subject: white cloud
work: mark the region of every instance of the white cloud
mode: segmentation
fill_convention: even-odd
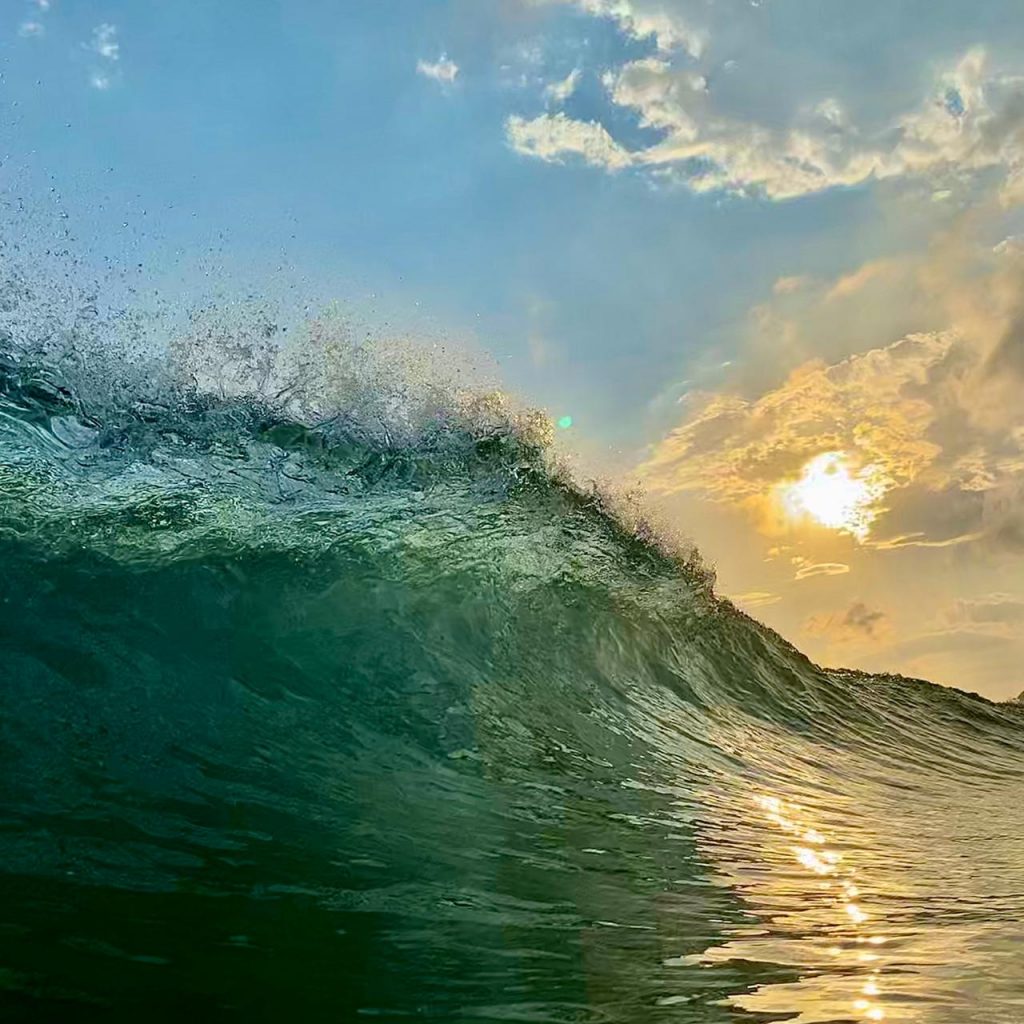
[[[1018,258],[1024,255],[1024,236],[1016,235],[1012,235],[1005,238],[993,247],[993,252],[998,255]]]
[[[810,282],[810,278],[805,275],[782,276],[773,283],[773,293],[777,295],[789,294],[798,291],[807,286]]]
[[[614,21],[625,34],[637,39],[652,39],[659,51],[666,53],[680,49],[697,59],[704,51],[707,41],[704,33],[694,29],[678,16],[665,10],[663,3],[646,0],[534,0],[541,3],[550,2],[570,3],[590,15]]]
[[[85,47],[104,63],[92,68],[89,75],[89,85],[100,91],[110,90],[118,76],[109,69],[120,60],[120,46],[117,35],[117,27],[109,23],[102,23],[93,29],[91,42]]]
[[[844,110],[837,100],[833,98],[829,98],[819,102],[815,108],[815,113],[823,119],[827,123],[840,128],[846,126],[848,121]]]
[[[1024,78],[988,73],[984,49],[973,49],[937,80],[933,94],[918,108],[891,120],[885,129],[869,133],[849,124],[844,110],[834,98],[801,107],[788,126],[767,126],[718,111],[704,76],[658,56],[627,63],[605,75],[604,82],[612,103],[635,114],[641,126],[660,132],[661,138],[648,147],[631,150],[616,146],[606,167],[617,170],[628,164],[671,176],[695,192],[720,191],[785,199],[878,179],[949,174],[1000,167],[1008,175],[1003,197],[1007,204],[1024,198]],[[616,17],[622,24],[639,25],[631,4],[621,7],[610,0],[579,0],[579,5],[593,13]],[[558,154],[548,148],[540,158],[554,161]]]
[[[634,109],[638,114],[642,125],[670,133],[679,140],[695,140],[699,134],[697,116],[703,107],[702,94],[706,93],[706,82],[702,77],[691,72],[678,72],[669,61],[658,58],[645,58],[628,63],[615,72],[607,72],[603,79],[612,102],[621,107]]]
[[[586,163],[613,171],[630,165],[630,156],[609,134],[600,123],[573,120],[561,112],[553,115],[545,114],[531,120],[513,116],[506,123],[506,136],[511,146],[519,153],[553,163],[560,163],[568,156],[580,156]]]
[[[19,25],[18,35],[23,38],[41,38],[45,33],[45,26],[43,22],[35,18],[28,18]],[[40,16],[45,15],[50,8],[50,0],[34,0],[34,5],[37,9]]]
[[[432,62],[420,59],[417,63],[416,69],[418,73],[437,82],[448,85],[454,83],[460,70],[457,64],[448,58],[446,54],[442,54],[436,62]]]
[[[545,99],[552,103],[560,105],[570,98],[575,91],[582,76],[581,70],[577,67],[564,79],[552,82],[545,87],[544,92]]]
[[[119,60],[120,52],[116,26],[108,23],[104,23],[93,29],[92,40],[89,48],[104,60],[115,61]]]

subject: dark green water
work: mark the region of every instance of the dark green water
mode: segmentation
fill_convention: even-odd
[[[0,1019],[19,1021],[222,1021],[837,1022],[875,1020],[986,1024],[1024,1021],[1024,720],[1019,710],[918,681],[824,671],[715,596],[696,562],[669,554],[552,471],[541,438],[485,405],[400,430],[386,417],[321,416],[312,428],[284,406],[178,388],[139,397],[112,372],[86,397],[81,357],[56,371],[11,350],[0,375]]]

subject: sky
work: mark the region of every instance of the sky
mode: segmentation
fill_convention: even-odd
[[[115,265],[135,275],[131,302],[198,299],[211,289],[337,301],[382,328],[449,340],[492,355],[509,390],[573,423],[560,439],[625,485],[639,484],[666,519],[696,543],[718,572],[719,590],[821,663],[920,676],[1005,700],[1024,689],[1024,15],[1018,0],[860,0],[856,5],[804,0],[298,0],[281,1],[4,0],[0,8],[0,183],[8,238],[23,230],[72,250],[83,275]]]

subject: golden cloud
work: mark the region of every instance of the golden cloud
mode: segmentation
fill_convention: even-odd
[[[793,511],[782,498],[797,491],[810,463],[834,452],[848,481],[861,486],[857,516],[819,515],[819,521],[849,519],[845,531],[878,550],[952,547],[979,541],[1024,552],[1024,426],[1020,396],[1024,387],[1024,254],[1019,247],[979,241],[992,231],[998,204],[966,214],[919,258],[874,260],[835,279],[773,288],[773,299],[752,311],[753,334],[731,390],[690,395],[683,421],[650,451],[639,472],[652,492],[665,495],[685,492],[746,509],[765,534],[789,533],[795,527]],[[904,324],[908,309],[936,326],[853,355],[806,358],[806,352],[836,352],[835,300],[858,301],[870,310],[870,335],[884,336],[887,324]],[[810,495],[832,501],[834,514],[849,495]],[[787,363],[794,367],[783,377],[776,376]],[[854,343],[848,331],[839,348]]]
[[[816,563],[801,556],[796,556],[790,560],[795,568],[794,579],[798,581],[819,576],[830,576],[843,575],[851,572],[848,564],[836,562]]]
[[[751,401],[736,395],[710,394],[702,397],[689,417],[656,447],[640,471],[653,492],[667,494],[683,491],[696,491],[711,499],[756,509],[763,528],[774,532],[780,512],[769,494],[777,482],[795,477],[808,461],[824,452],[843,451],[854,465],[871,466],[886,483],[886,488],[904,486],[926,474],[942,450],[925,436],[938,415],[926,394],[929,377],[949,356],[956,339],[948,333],[914,335],[887,347],[849,358],[831,367],[815,360],[796,369],[780,386]]]

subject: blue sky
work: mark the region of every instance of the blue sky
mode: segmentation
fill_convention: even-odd
[[[666,512],[718,562],[723,589],[821,659],[918,672],[1003,697],[1020,690],[1024,591],[1013,534],[1018,490],[1016,411],[986,368],[1013,318],[1018,214],[1023,14],[1014,0],[823,3],[804,0],[381,0],[370,2],[6,2],[0,14],[2,193],[24,201],[35,241],[66,230],[84,270],[139,265],[139,304],[156,288],[185,304],[213,288],[348,302],[370,321],[478,345],[499,359],[506,385],[557,415],[572,414],[578,443],[628,478],[642,477]],[[886,481],[868,541],[841,530],[768,522],[762,504],[824,445],[847,453],[854,474],[874,466]],[[792,375],[818,365],[843,414],[839,426],[795,396]],[[942,338],[956,333],[955,355],[976,369],[958,377],[956,409],[946,347],[891,349],[910,333]],[[854,388],[880,389],[870,372],[900,382],[889,403],[906,415],[886,424]],[[917,586],[930,597],[910,615]],[[914,449],[915,430],[932,446]]]
[[[419,303],[454,330],[477,330],[505,358],[517,356],[524,332],[543,333],[574,367],[554,388],[547,375],[512,367],[544,401],[566,404],[600,430],[637,441],[640,414],[667,376],[685,380],[688,354],[712,367],[734,355],[736,318],[778,275],[811,265],[841,268],[885,242],[836,239],[850,221],[861,221],[872,196],[846,193],[780,211],[769,205],[693,195],[632,174],[607,177],[583,166],[556,170],[524,159],[509,148],[503,126],[510,113],[543,110],[543,85],[579,67],[584,76],[576,102],[582,117],[600,114],[601,71],[651,51],[651,42],[627,38],[608,19],[590,18],[566,4],[513,11],[510,5],[413,2],[306,4],[61,4],[56,0],[47,12],[11,7],[5,51],[6,90],[18,107],[7,143],[28,195],[56,185],[78,231],[96,252],[119,252],[127,239],[158,263],[183,248],[183,263],[213,247],[244,277],[285,257],[316,293],[372,291],[397,307]],[[460,70],[451,88],[416,73],[417,61],[435,61],[448,51]],[[107,61],[88,50],[99,25],[114,25],[119,59]],[[30,19],[45,27],[40,37],[17,38],[17,27]],[[112,84],[101,91],[88,84],[97,68]],[[635,118],[619,112],[624,132]]]

